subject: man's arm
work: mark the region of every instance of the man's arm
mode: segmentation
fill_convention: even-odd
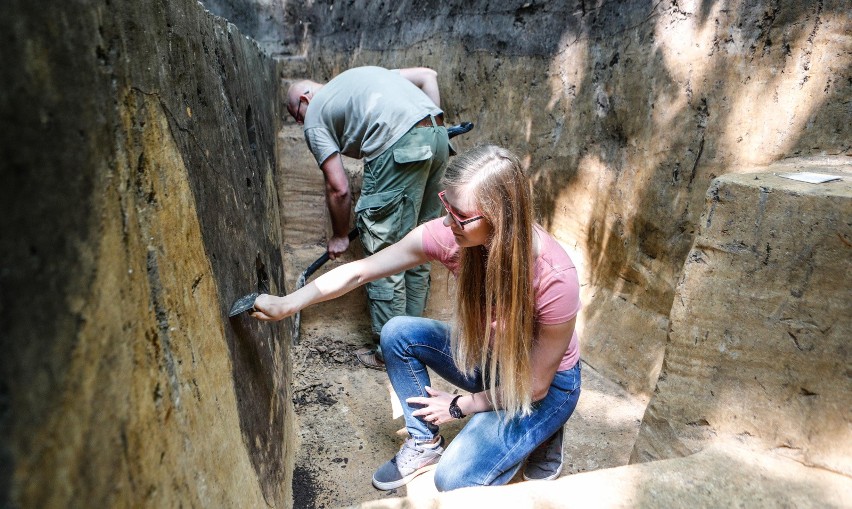
[[[349,243],[348,235],[351,210],[351,198],[348,178],[345,172],[342,159],[339,153],[334,153],[323,162],[320,166],[325,178],[325,189],[327,205],[330,215],[332,226],[332,237],[328,243],[327,249],[330,259],[334,260],[348,249]]]
[[[432,101],[436,106],[440,107],[440,95],[437,77],[437,72],[429,68],[423,67],[407,68],[399,70],[400,75],[410,81],[423,91]]]

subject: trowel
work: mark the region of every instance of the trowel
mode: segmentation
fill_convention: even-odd
[[[255,292],[243,296],[237,299],[233,304],[229,312],[229,317],[233,317],[245,312],[251,313],[255,311],[254,303],[260,293]],[[324,252],[319,258],[312,263],[305,271],[301,273],[297,281],[294,291],[298,290],[305,286],[307,279],[317,270],[329,260],[328,252]],[[300,311],[293,315],[293,330],[292,332],[293,344],[298,344],[300,324]],[[348,237],[351,243],[358,235],[358,230],[355,228],[349,232]]]
[[[266,294],[270,293],[269,277],[261,256],[258,252],[255,262],[255,268],[257,276],[257,292],[252,293],[242,296],[233,303],[229,312],[229,317],[233,317],[245,312],[251,313],[255,311],[253,305],[257,297],[261,294]]]
[[[233,303],[229,313],[229,317],[233,317],[247,311],[250,313],[255,311],[253,305],[259,294],[255,292],[242,296]]]
[[[470,122],[464,122],[457,125],[452,126],[447,129],[448,137],[451,138],[468,132],[474,128],[474,124]]]

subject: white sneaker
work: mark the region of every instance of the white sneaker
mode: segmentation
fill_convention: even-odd
[[[390,460],[381,466],[373,475],[372,482],[375,487],[381,490],[390,490],[405,485],[418,475],[436,468],[444,449],[444,441],[441,436],[438,444],[432,447],[424,445],[417,445],[416,441],[411,438],[407,439],[397,454]]]

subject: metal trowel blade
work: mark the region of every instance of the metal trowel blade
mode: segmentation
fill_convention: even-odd
[[[233,317],[239,314],[249,310],[253,309],[253,305],[256,299],[260,295],[257,293],[252,293],[239,298],[235,301],[231,308],[229,313],[229,317]]]

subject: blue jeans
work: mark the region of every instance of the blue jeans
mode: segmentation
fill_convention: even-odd
[[[545,398],[534,403],[532,414],[506,420],[501,410],[476,413],[446,449],[435,472],[435,483],[438,490],[445,491],[470,486],[498,485],[507,483],[517,472],[526,457],[564,425],[574,411],[580,394],[581,375],[579,361],[574,368],[556,373]],[[450,326],[446,323],[424,318],[397,316],[388,321],[382,330],[381,345],[390,381],[401,403],[408,432],[416,441],[429,441],[437,435],[438,427],[410,414],[419,407],[407,404],[405,399],[416,396],[428,397],[424,387],[431,385],[427,367],[449,382],[468,392],[478,392],[484,389],[482,377],[478,371],[469,377],[460,372],[453,361],[450,349]]]

